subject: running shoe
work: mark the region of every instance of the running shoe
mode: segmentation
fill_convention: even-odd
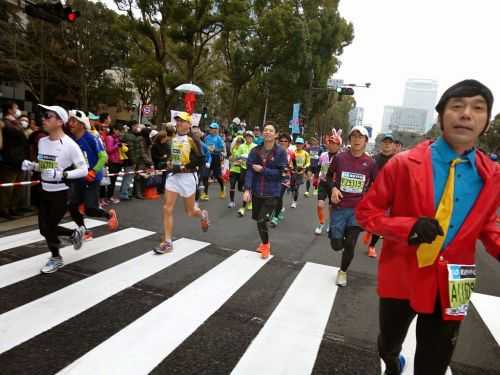
[[[248,202],[246,206],[247,210],[251,211],[253,207],[252,202]]]
[[[200,194],[200,200],[203,201],[209,201],[209,195],[203,192],[203,193]]]
[[[163,242],[159,245],[160,246],[154,248],[153,250],[156,254],[160,255],[174,251],[173,250],[173,244],[171,240],[167,240]]]
[[[202,210],[202,217],[200,223],[201,223],[201,227],[203,232],[207,232],[209,227],[209,223],[208,212],[207,210]]]
[[[112,204],[116,204],[120,203],[120,200],[118,198],[112,197],[111,196],[110,201]]]
[[[117,230],[119,225],[118,220],[118,218],[115,210],[114,209],[110,209],[108,212],[110,216],[110,217],[107,222],[108,228],[111,231],[115,231]]]
[[[62,258],[63,257],[50,257],[48,261],[44,267],[42,267],[41,272],[45,274],[55,273],[58,269],[62,268],[64,264]]]
[[[84,234],[84,239],[85,241],[89,241],[93,239],[93,232],[88,230],[86,230]]]
[[[284,212],[283,210],[278,214],[277,218],[278,217],[279,222],[283,221],[284,219]]]
[[[313,195],[316,196],[318,195],[318,189],[314,189],[313,191]]]
[[[219,193],[219,198],[221,199],[225,199],[225,192],[224,190]]]
[[[291,208],[297,208],[297,204],[295,201],[293,203],[292,201]]]
[[[373,246],[369,246],[368,251],[368,257],[375,258],[377,257],[377,253],[375,247]]]
[[[261,258],[263,259],[267,259],[269,257],[270,253],[270,243],[264,244],[261,243],[259,247],[258,246],[258,250],[261,254]]]
[[[245,214],[245,208],[240,208],[238,211],[238,215],[239,217],[243,217]]]
[[[84,203],[81,203],[78,208],[79,211],[81,215],[85,215],[85,207]]]
[[[401,353],[399,356],[399,362],[400,374],[403,374],[406,364],[406,359]],[[386,371],[385,370],[384,375],[386,375],[389,373]]]
[[[306,198],[310,196],[310,194],[307,190],[305,193],[304,191],[304,197],[306,197]]]
[[[275,216],[270,220],[271,226],[276,227],[279,223],[279,218],[276,216]]]
[[[347,286],[347,272],[342,272],[344,271],[339,270],[337,274],[336,283],[337,286],[343,287]]]
[[[234,208],[235,207],[235,203],[233,202],[229,202],[228,207],[229,208]]]
[[[71,236],[71,241],[75,250],[79,250],[82,246],[82,242],[85,232],[85,227],[81,226],[79,226],[74,230],[72,235]]]
[[[318,224],[318,228],[317,226],[314,233],[317,235],[321,235],[322,233],[323,227],[324,229],[324,224],[320,224],[319,226]]]

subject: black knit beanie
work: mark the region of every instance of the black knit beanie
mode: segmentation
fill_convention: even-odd
[[[463,97],[471,97],[479,95],[483,97],[487,104],[488,119],[486,126],[481,135],[487,130],[490,121],[494,98],[490,89],[480,82],[476,80],[469,79],[457,83],[446,90],[441,97],[435,108],[441,118],[448,100],[452,98]]]

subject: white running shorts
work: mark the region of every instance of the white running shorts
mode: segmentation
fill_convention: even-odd
[[[191,197],[196,191],[198,183],[198,179],[195,173],[179,173],[168,176],[166,181],[165,186],[166,191],[174,192],[178,193],[181,197],[186,198]]]

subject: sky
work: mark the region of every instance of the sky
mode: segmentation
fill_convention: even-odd
[[[500,35],[500,30],[497,25],[500,12],[500,0],[340,0],[339,11],[341,15],[354,25],[354,39],[352,44],[345,48],[340,58],[342,65],[333,78],[344,79],[345,83],[359,83],[372,82],[372,88],[356,88],[355,95],[357,105],[365,109],[364,124],[373,126],[376,133],[380,130],[384,105],[402,105],[406,80],[410,78],[424,78],[437,80],[439,84],[438,97],[451,85],[464,79],[471,78],[479,80],[491,89],[495,97],[500,94],[500,51],[495,43]],[[500,96],[493,108],[493,116],[500,111]]]

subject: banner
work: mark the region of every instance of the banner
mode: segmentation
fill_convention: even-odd
[[[294,103],[293,106],[292,119],[289,126],[291,129],[291,133],[294,134],[300,134],[300,122],[299,118],[300,114],[300,103]]]

